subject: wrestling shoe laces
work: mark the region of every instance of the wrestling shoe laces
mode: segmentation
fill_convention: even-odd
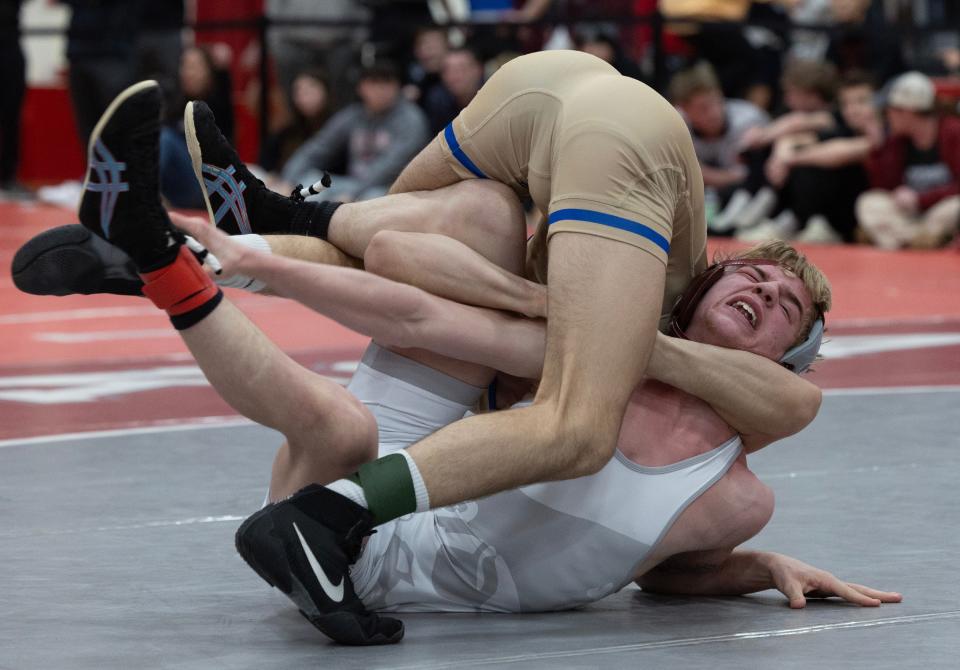
[[[350,575],[350,566],[359,556],[363,538],[372,533],[372,517],[367,510],[323,486],[310,485],[284,501],[266,506],[246,520],[236,532],[236,548],[243,558],[267,583],[278,588],[290,598],[308,621],[331,639],[348,645],[378,645],[398,642],[403,637],[403,624],[398,620],[369,612],[358,597]]]
[[[160,202],[158,157],[159,128],[162,111],[162,95],[158,83],[151,80],[138,83],[121,92],[102,115],[90,137],[88,148],[88,166],[79,211],[80,223],[96,235],[107,240],[127,254],[141,272],[151,271],[173,261],[183,240],[183,235],[173,228]]]
[[[231,235],[255,233],[298,233],[303,227],[303,219],[309,219],[315,207],[314,203],[303,204],[304,196],[300,197],[301,185],[289,197],[273,192],[247,168],[233,147],[217,126],[214,115],[203,101],[190,101],[184,109],[184,128],[194,173],[201,188],[210,221],[219,228]]]

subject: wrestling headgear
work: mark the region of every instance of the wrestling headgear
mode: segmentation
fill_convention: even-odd
[[[688,339],[685,333],[700,301],[708,290],[721,278],[728,267],[752,265],[780,265],[776,261],[767,259],[729,259],[714,264],[692,280],[685,291],[678,299],[672,312],[668,332],[672,336]],[[814,322],[806,339],[801,343],[789,349],[779,361],[782,365],[799,374],[805,372],[815,360],[821,346],[824,329],[824,321],[822,316]]]

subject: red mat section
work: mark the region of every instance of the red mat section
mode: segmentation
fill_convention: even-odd
[[[226,416],[233,413],[206,384],[179,338],[165,317],[142,299],[102,296],[39,297],[22,294],[13,287],[9,268],[14,251],[27,239],[46,228],[75,221],[72,213],[55,208],[0,203],[0,268],[0,440]],[[888,253],[866,248],[810,246],[803,249],[829,275],[834,288],[834,308],[828,319],[828,360],[820,363],[810,379],[827,388],[946,385],[960,385],[960,254],[953,251]],[[346,379],[367,340],[289,301],[234,292],[229,295],[271,338],[303,364],[338,379]],[[738,244],[721,239],[712,243],[714,249],[736,248]]]

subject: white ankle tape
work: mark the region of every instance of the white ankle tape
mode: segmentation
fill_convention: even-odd
[[[237,274],[226,278],[215,277],[215,281],[220,287],[238,288],[254,293],[259,292],[266,288],[266,284],[260,280],[245,275]],[[244,234],[230,237],[231,239],[249,248],[269,254],[273,253],[267,240],[259,234]],[[219,268],[219,261],[213,254],[209,254],[204,263]]]

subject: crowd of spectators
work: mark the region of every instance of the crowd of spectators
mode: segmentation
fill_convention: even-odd
[[[621,73],[656,87],[676,105],[689,125],[704,177],[710,233],[754,240],[776,237],[811,242],[869,243],[885,248],[942,246],[956,236],[960,214],[960,128],[949,80],[960,75],[960,33],[928,31],[922,39],[905,39],[901,26],[960,20],[960,6],[940,0],[474,0],[468,2],[264,0],[266,15],[277,24],[268,32],[270,133],[260,139],[258,167],[267,182],[279,190],[316,181],[324,171],[333,173],[333,187],[320,197],[363,199],[384,193],[407,161],[464,108],[497,67],[516,55],[543,48],[576,48],[606,60]],[[154,76],[162,82],[174,112],[186,99],[207,100],[228,137],[233,135],[233,110],[246,96],[232,88],[230,76],[246,58],[212,43],[183,48],[175,25],[184,18],[183,2],[151,3],[139,0],[63,0],[74,9],[67,54],[78,132],[84,139],[111,96],[135,78]],[[191,208],[201,201],[186,154],[181,123],[173,114],[164,126],[161,153],[163,192],[172,205]],[[655,45],[653,27],[638,19],[658,8],[667,21]],[[0,179],[8,184],[11,149],[0,142]],[[87,39],[94,24],[99,32],[96,41]]]

